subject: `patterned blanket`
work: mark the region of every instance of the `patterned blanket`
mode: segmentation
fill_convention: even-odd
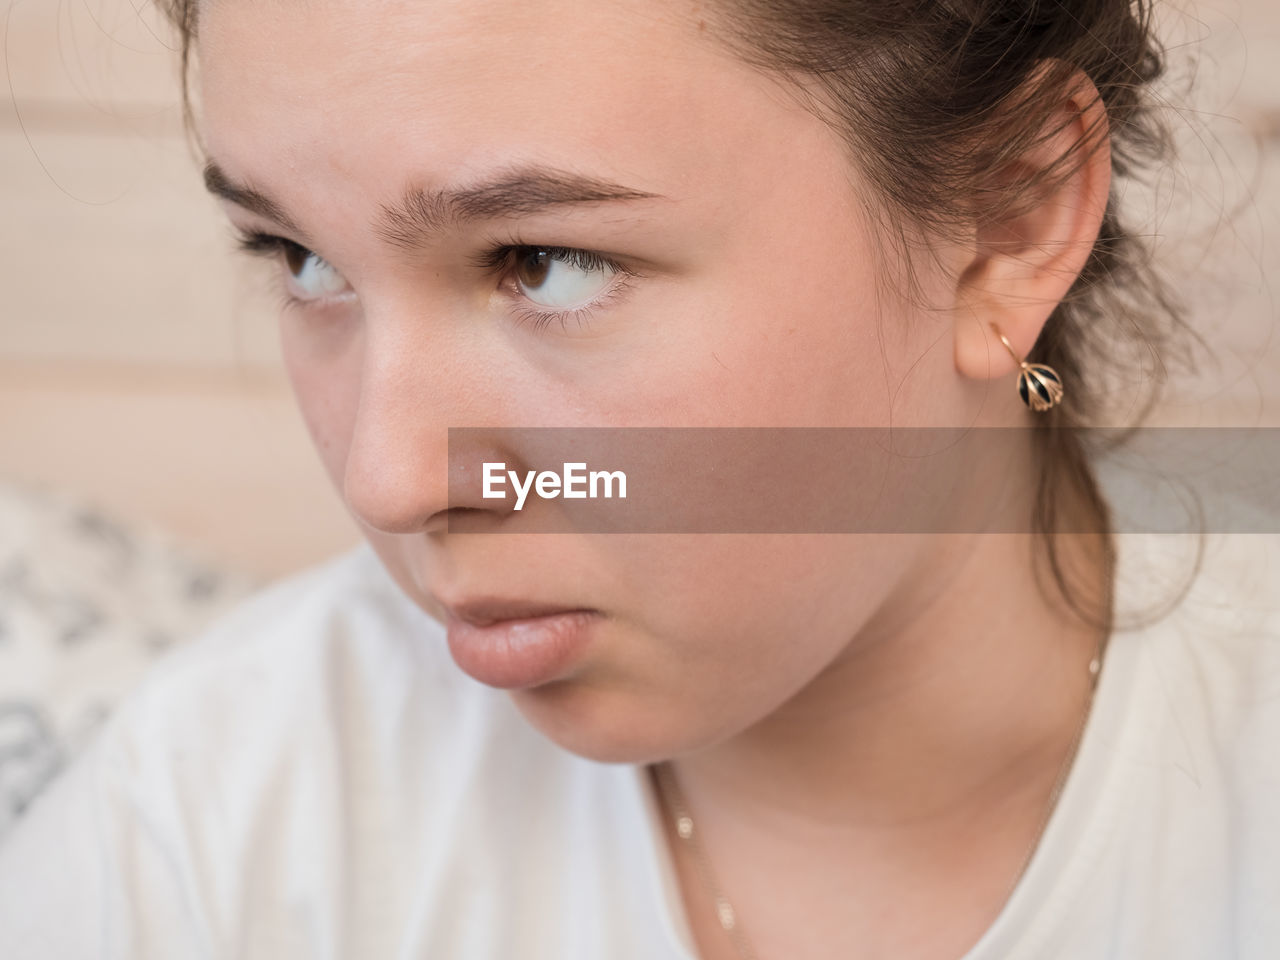
[[[160,652],[200,630],[213,617],[260,585],[252,579],[218,567],[155,529],[119,520],[92,506],[46,491],[0,483],[0,841],[32,801],[92,736],[97,727]]]

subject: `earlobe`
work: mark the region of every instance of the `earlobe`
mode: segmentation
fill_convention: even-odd
[[[1008,339],[995,323],[991,323],[991,329],[1018,365],[1020,371],[1017,383],[1019,395],[1025,405],[1034,412],[1044,412],[1061,402],[1064,396],[1064,386],[1060,375],[1051,367],[1042,363],[1030,363],[1016,352]]]
[[[1072,95],[1063,99],[1060,112],[1034,149],[1003,171],[1004,179],[1027,196],[1007,217],[976,225],[969,261],[956,279],[955,364],[961,376],[982,380],[1004,377],[1015,371],[1030,352],[1046,322],[1068,292],[1087,263],[1099,235],[1110,193],[1111,167],[1106,112],[1095,86],[1082,74],[1076,74]],[[1053,383],[1046,379],[1043,393],[1037,391],[1037,374],[1020,371],[1027,380],[1029,407],[1037,398],[1053,406]],[[1066,174],[1054,174],[1064,162],[1069,165]]]

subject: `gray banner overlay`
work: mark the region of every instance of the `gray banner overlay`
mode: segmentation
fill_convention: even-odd
[[[1050,448],[1070,440],[1082,444],[1096,470],[1116,533],[1280,532],[1280,428],[895,428],[449,428],[449,533],[1034,533],[1036,490],[1017,479],[1038,476]],[[1097,522],[1082,512],[1057,519],[1060,532],[1098,532]]]

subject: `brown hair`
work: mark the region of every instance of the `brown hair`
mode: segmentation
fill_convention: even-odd
[[[1068,385],[1071,401],[1037,416],[1034,438],[1039,472],[1032,529],[1044,538],[1049,569],[1062,597],[1081,619],[1110,630],[1112,613],[1110,586],[1099,610],[1080,601],[1055,537],[1071,502],[1096,518],[1086,529],[1101,531],[1108,578],[1114,567],[1110,511],[1097,483],[1086,426],[1098,426],[1114,394],[1135,414],[1128,425],[1135,428],[1154,407],[1169,362],[1190,366],[1191,344],[1200,340],[1156,272],[1144,244],[1123,226],[1116,201],[1118,183],[1172,159],[1172,139],[1150,87],[1164,73],[1164,52],[1152,30],[1151,0],[713,0],[716,34],[745,62],[796,79],[817,111],[844,139],[854,162],[879,190],[879,201],[899,216],[881,218],[940,235],[1004,219],[1075,172],[1093,149],[1109,144],[1115,177],[1098,238],[1083,270],[1045,325],[1027,360],[1051,365]],[[1033,175],[1007,176],[1017,159],[1057,132],[1052,121],[1079,72],[1091,80],[1106,111],[1106,126],[1089,132],[1055,163]],[[899,229],[900,252],[913,245]]]
[[[1153,407],[1169,361],[1189,360],[1190,339],[1198,340],[1154,270],[1144,245],[1121,224],[1115,184],[1171,158],[1171,139],[1149,90],[1164,70],[1164,54],[1151,28],[1151,0],[710,0],[708,33],[751,66],[798,81],[793,89],[810,93],[807,103],[841,135],[858,167],[879,190],[885,224],[897,224],[900,254],[910,245],[906,226],[937,235],[1009,216],[1060,179],[1068,177],[1108,137],[1115,179],[1098,238],[1081,274],[1051,315],[1027,360],[1052,365],[1068,386],[1070,401],[1038,416],[1035,443],[1039,470],[1032,530],[1043,538],[1053,581],[1070,608],[1085,621],[1110,630],[1112,613],[1110,586],[1098,609],[1080,601],[1055,538],[1071,505],[1096,518],[1087,529],[1100,532],[1108,579],[1113,568],[1110,511],[1098,485],[1083,427],[1095,425],[1118,389],[1135,427]],[[1106,110],[1106,127],[1087,135],[1057,162],[1032,176],[1008,177],[1015,161],[1055,132],[1051,121],[1078,72],[1090,78]],[[158,0],[180,31],[184,92],[196,22],[196,0]],[[1154,372],[1141,382],[1136,371]]]

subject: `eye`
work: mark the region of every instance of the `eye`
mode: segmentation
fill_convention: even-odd
[[[251,254],[275,259],[282,265],[287,295],[291,301],[311,302],[334,298],[351,291],[350,286],[338,270],[317,254],[295,242],[279,236],[256,232],[240,234],[239,248]]]
[[[559,311],[575,309],[595,299],[607,288],[618,270],[616,266],[598,255],[585,250],[556,247],[522,247],[515,250],[513,275],[520,292],[531,301],[540,306]]]
[[[349,285],[341,273],[320,256],[300,245],[288,240],[281,240],[280,250],[286,271],[286,284],[290,296],[300,301],[312,301],[332,298],[350,290]]]

